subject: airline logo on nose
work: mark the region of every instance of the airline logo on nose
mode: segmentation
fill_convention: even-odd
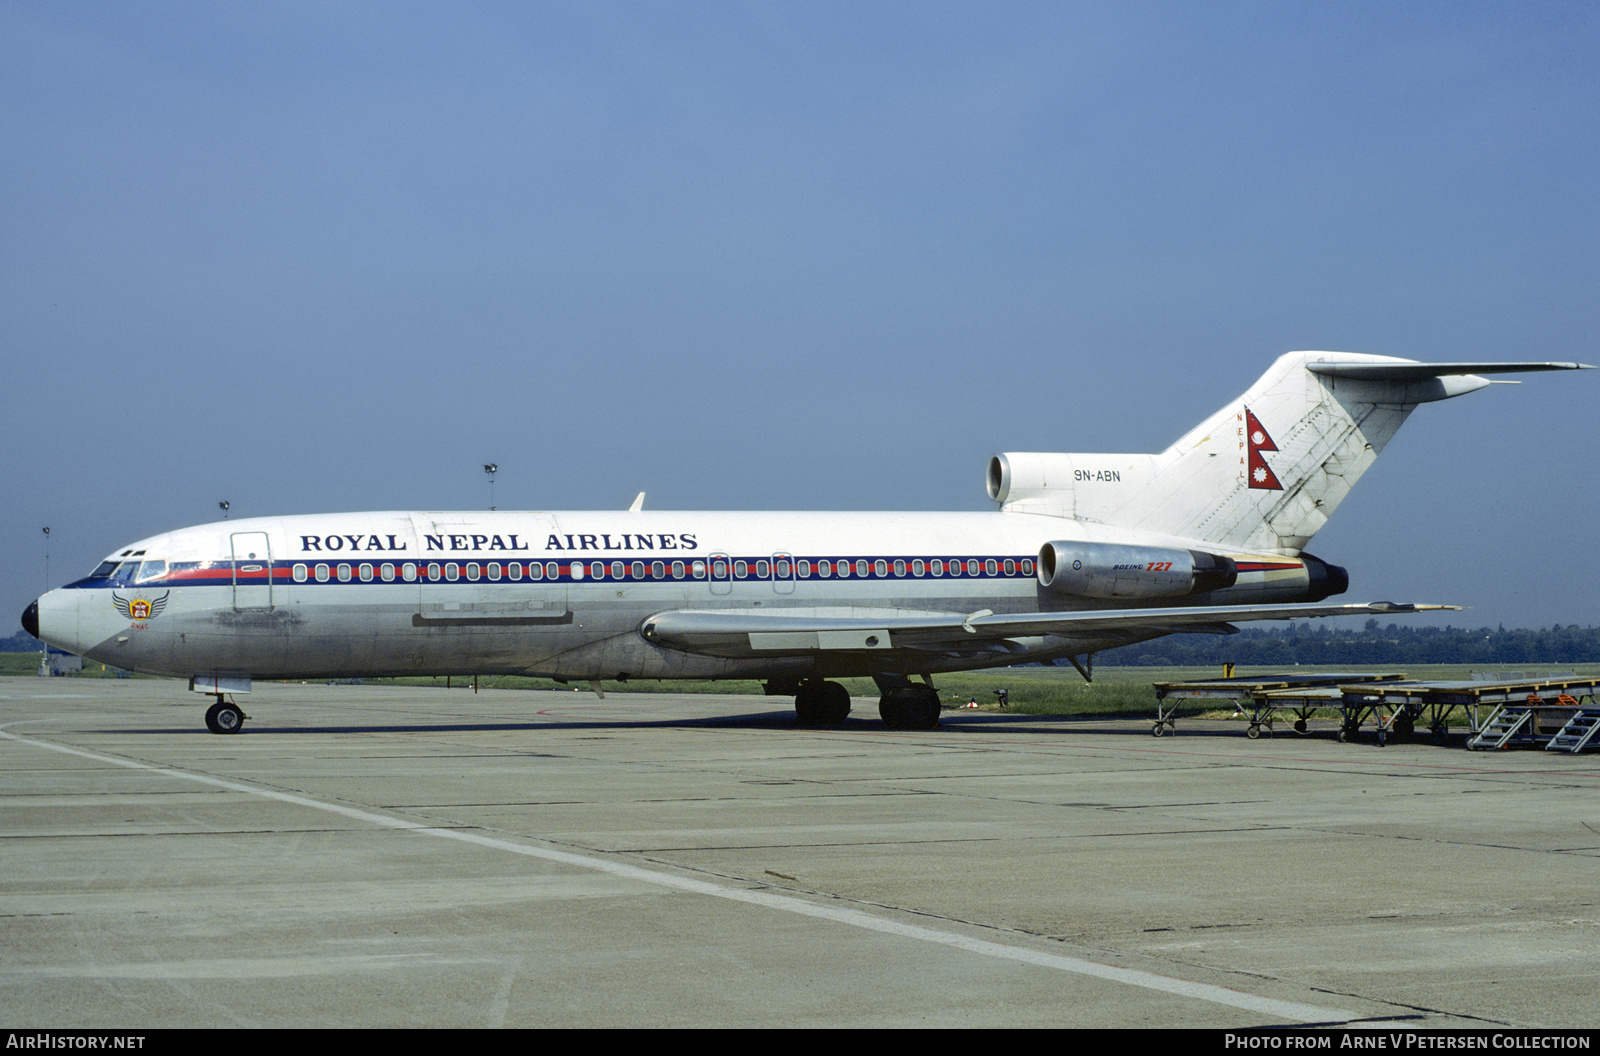
[[[162,613],[171,591],[169,591],[153,599],[139,597],[127,599],[113,592],[112,600],[119,613],[130,620],[139,621],[148,620]]]
[[[1247,486],[1252,489],[1271,490],[1282,490],[1282,486],[1264,458],[1264,452],[1277,452],[1278,448],[1254,414],[1246,407],[1245,416]]]

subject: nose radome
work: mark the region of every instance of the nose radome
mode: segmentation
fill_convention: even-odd
[[[38,638],[39,634],[39,611],[38,602],[34,601],[24,611],[22,615],[22,625],[29,635]]]

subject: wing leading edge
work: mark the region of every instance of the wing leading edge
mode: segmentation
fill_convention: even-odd
[[[1460,608],[1456,606],[1377,603],[1331,605],[1226,606],[1006,614],[995,614],[987,610],[969,614],[883,610],[865,615],[795,609],[780,613],[757,613],[746,610],[670,610],[650,616],[640,626],[641,636],[654,644],[694,654],[738,659],[811,655],[827,652],[858,654],[966,650],[984,646],[1002,646],[1007,640],[1047,636],[1072,639],[1138,640],[1173,633],[1234,633],[1233,622],[1409,612]]]

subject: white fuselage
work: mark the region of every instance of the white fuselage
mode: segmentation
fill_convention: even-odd
[[[1208,544],[1028,513],[748,513],[643,511],[563,513],[524,512],[335,514],[221,522],[150,537],[108,557],[115,569],[50,592],[37,602],[41,639],[117,668],[163,675],[237,674],[260,679],[456,674],[525,674],[561,678],[818,678],[871,673],[889,659],[837,653],[732,660],[653,645],[638,632],[646,617],[665,610],[795,612],[816,615],[1015,613],[1129,607],[1136,603],[1064,597],[1039,585],[1036,564],[1043,543],[1065,539],[1159,546]],[[1230,553],[1240,566],[1236,585],[1174,601],[1180,605],[1249,604],[1305,598],[1307,571],[1300,558]],[[1133,637],[1037,638],[887,665],[924,672],[1011,664],[1094,651],[1156,634]]]

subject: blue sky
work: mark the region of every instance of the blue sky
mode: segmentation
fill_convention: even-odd
[[[985,509],[983,465],[996,451],[1157,451],[1245,388],[1284,350],[1339,349],[1426,359],[1600,360],[1600,7],[1591,3],[670,3],[0,3],[0,343],[7,470],[0,611],[18,613],[45,585],[43,526],[51,526],[50,585],[85,574],[104,553],[143,535],[216,519],[225,498],[234,517],[323,511],[487,507],[483,462],[497,462],[500,508],[624,508],[641,489],[654,509]],[[1600,374],[1543,375],[1419,410],[1310,548],[1352,572],[1350,598],[1465,603],[1457,626],[1599,623]]]

